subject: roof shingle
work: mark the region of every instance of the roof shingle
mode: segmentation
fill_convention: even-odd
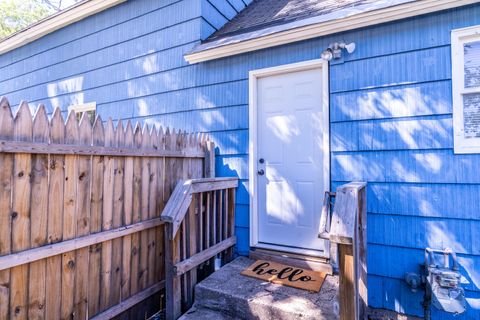
[[[335,11],[370,3],[378,2],[380,0],[255,0],[229,22],[216,32],[209,37],[206,42],[215,40],[222,38],[266,28],[312,17],[327,14]]]

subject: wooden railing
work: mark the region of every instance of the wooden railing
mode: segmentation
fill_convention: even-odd
[[[177,318],[193,304],[193,289],[202,270],[205,266],[212,271],[215,257],[221,258],[223,264],[233,258],[233,247],[237,241],[234,234],[235,214],[234,210],[235,190],[239,181],[235,178],[206,178],[184,181],[180,181],[177,185],[161,215],[161,219],[166,223],[165,232],[166,303],[166,319],[173,319]]]

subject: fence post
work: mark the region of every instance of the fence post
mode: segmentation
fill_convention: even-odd
[[[330,241],[338,244],[339,264],[339,290],[340,320],[359,319],[366,319],[368,302],[367,281],[366,246],[366,183],[351,183],[340,186],[337,190],[334,211],[332,218],[332,228],[330,231]]]
[[[211,178],[215,177],[215,145],[213,141],[207,141],[206,145],[205,156],[205,177],[207,178]]]

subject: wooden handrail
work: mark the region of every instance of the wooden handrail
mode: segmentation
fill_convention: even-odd
[[[202,178],[178,182],[167,203],[161,215],[161,219],[165,222],[165,260],[166,282],[166,319],[176,319],[181,315],[182,307],[185,310],[193,304],[193,289],[197,281],[197,271],[205,263],[212,265],[212,258],[217,257],[224,263],[230,262],[233,257],[233,247],[236,243],[235,228],[235,189],[238,185],[238,178]]]
[[[171,239],[173,239],[178,231],[180,225],[183,220],[192,200],[192,194],[196,193],[226,189],[235,188],[238,186],[238,178],[229,177],[225,178],[213,178],[193,179],[185,181],[181,180],[178,182],[161,215],[161,220],[172,224],[172,230]]]

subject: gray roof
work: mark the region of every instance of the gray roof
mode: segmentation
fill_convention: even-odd
[[[206,42],[217,40],[222,38],[262,29],[312,17],[323,15],[344,9],[351,8],[361,5],[378,2],[380,0],[255,0],[229,22],[220,29],[209,37]]]
[[[198,53],[221,47],[232,45],[251,40],[269,36],[278,33],[312,25],[317,25],[355,16],[364,13],[416,2],[421,0],[255,0],[230,21],[204,41],[193,48],[190,52],[185,55],[186,59],[190,61],[188,57]]]

